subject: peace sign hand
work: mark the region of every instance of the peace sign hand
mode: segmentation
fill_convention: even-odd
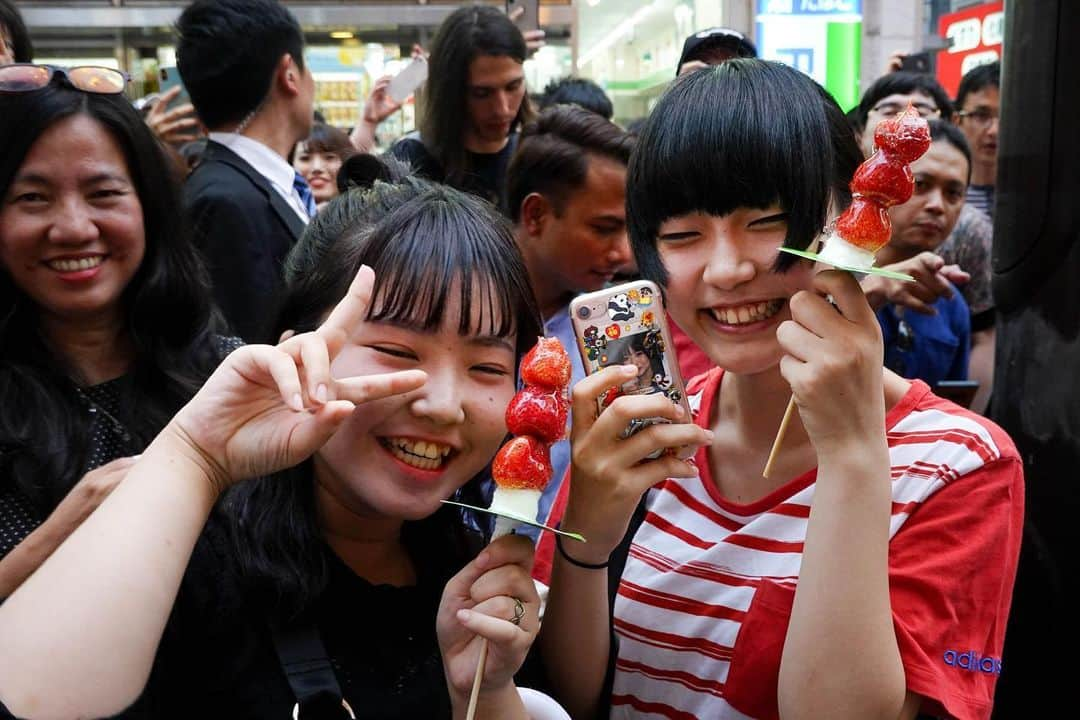
[[[371,268],[361,267],[347,293],[318,330],[295,336],[277,346],[257,345],[243,347],[230,354],[203,387],[169,424],[199,455],[219,492],[238,480],[265,475],[297,464],[320,448],[359,404],[414,390],[425,383],[428,375],[418,370],[336,379],[330,376],[330,363],[344,346],[352,330],[363,321],[369,305],[374,278]]]

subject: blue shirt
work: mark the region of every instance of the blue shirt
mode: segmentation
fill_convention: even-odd
[[[937,311],[937,315],[926,315],[907,308],[898,312],[895,305],[886,305],[875,313],[883,334],[885,354],[885,366],[905,378],[922,380],[932,387],[942,380],[967,380],[971,338],[969,309],[960,292],[954,289],[953,299],[940,298],[931,306]]]

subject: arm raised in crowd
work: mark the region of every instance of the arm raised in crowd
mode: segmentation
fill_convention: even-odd
[[[192,549],[220,492],[235,480],[263,475],[298,463],[319,448],[360,403],[413,390],[426,382],[426,374],[415,370],[336,380],[330,377],[330,362],[366,311],[374,274],[362,268],[347,294],[318,331],[293,337],[279,346],[247,346],[232,353],[196,395],[149,446],[119,487],[0,608],[0,699],[15,715],[39,718],[113,715],[134,701],[144,685]]]

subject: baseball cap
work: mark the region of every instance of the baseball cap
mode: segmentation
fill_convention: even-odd
[[[753,43],[742,33],[734,29],[722,27],[714,27],[696,33],[685,40],[681,55],[676,67],[676,75],[685,62],[700,58],[696,56],[713,47],[726,49],[731,51],[735,57],[757,57],[757,50]]]

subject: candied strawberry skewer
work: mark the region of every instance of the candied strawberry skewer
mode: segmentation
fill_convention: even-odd
[[[510,532],[520,522],[516,518],[536,519],[540,497],[554,474],[550,460],[550,445],[565,436],[569,408],[566,394],[571,375],[570,360],[560,341],[554,338],[539,338],[536,346],[527,353],[522,362],[521,377],[526,386],[516,393],[506,411],[507,428],[514,436],[501,447],[492,464],[492,473],[496,486],[489,511],[497,515],[492,538],[497,538]],[[473,720],[488,651],[488,644],[485,638],[482,643],[465,720]]]
[[[516,394],[508,406],[506,416],[508,430],[515,436],[500,449],[493,462],[492,471],[496,487],[490,510],[499,515],[493,537],[504,535],[516,524],[507,514],[534,519],[536,515],[541,494],[551,480],[550,445],[565,436],[569,410],[566,396],[570,378],[570,360],[558,339],[540,338],[536,346],[527,353],[522,363],[521,374],[525,387]]]
[[[819,258],[823,262],[858,269],[872,269],[876,252],[889,241],[892,229],[886,209],[910,200],[914,187],[914,180],[909,166],[928,150],[931,140],[928,124],[909,103],[908,108],[898,116],[882,121],[875,130],[876,152],[857,169],[850,186],[853,194],[853,202],[836,221],[836,231],[828,237]]]
[[[818,254],[787,250],[796,254],[847,269],[889,274],[873,267],[876,253],[891,239],[891,225],[887,211],[889,207],[907,202],[914,192],[914,178],[909,166],[929,149],[931,138],[928,124],[910,103],[903,113],[879,123],[875,130],[876,152],[858,167],[850,185],[853,196],[852,204],[837,219],[835,232],[826,239],[824,249]],[[769,476],[795,409],[795,399],[792,395],[775,438],[763,472],[764,478]],[[891,276],[911,280],[907,275]]]

